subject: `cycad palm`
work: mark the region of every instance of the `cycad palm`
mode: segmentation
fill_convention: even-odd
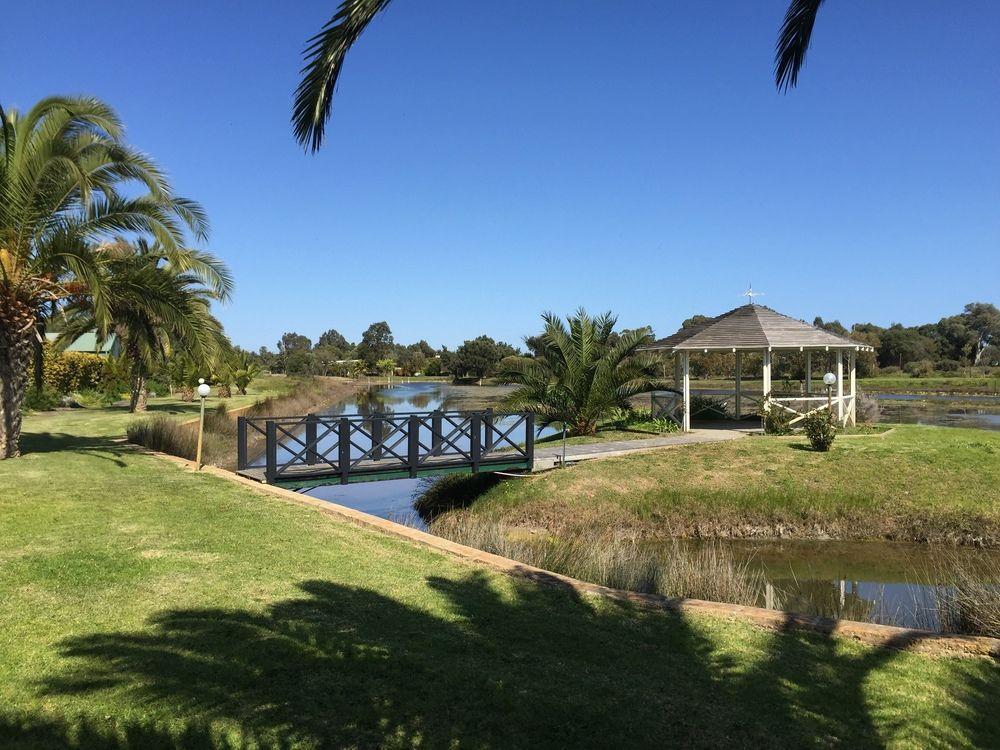
[[[215,257],[197,250],[179,249],[168,255],[160,247],[141,240],[136,243],[116,242],[100,248],[101,285],[106,311],[100,315],[92,300],[86,298],[72,303],[66,311],[67,321],[59,343],[69,343],[82,333],[95,328],[103,339],[113,332],[119,339],[130,370],[130,411],[144,411],[146,407],[147,381],[154,369],[176,349],[180,349],[201,365],[206,374],[222,365],[228,353],[228,344],[221,325],[211,312],[211,301],[226,301],[231,293],[232,281],[226,267]]]
[[[506,410],[534,412],[540,427],[556,423],[564,424],[573,435],[593,434],[602,420],[615,409],[628,408],[631,397],[662,387],[662,383],[650,374],[656,366],[656,357],[637,351],[652,340],[651,330],[643,328],[614,335],[615,317],[609,312],[595,318],[580,310],[568,319],[568,326],[557,316],[550,313],[543,315],[545,330],[541,336],[542,353],[534,359],[516,360],[497,375],[501,382],[520,386],[505,399]]]
[[[18,455],[22,402],[41,307],[85,294],[91,297],[98,319],[107,315],[107,303],[101,288],[100,260],[93,245],[120,233],[141,234],[155,238],[169,256],[178,251],[188,230],[201,239],[207,232],[207,221],[198,205],[175,196],[160,169],[145,155],[124,143],[122,124],[111,109],[96,99],[54,97],[42,100],[22,116],[0,109],[0,459]],[[133,198],[136,184],[142,188],[141,195]]]

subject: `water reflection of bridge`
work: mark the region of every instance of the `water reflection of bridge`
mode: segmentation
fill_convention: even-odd
[[[534,451],[534,415],[524,414],[496,417],[491,409],[466,412],[447,411],[360,414],[343,416],[313,414],[294,417],[240,417],[237,424],[237,470],[239,474],[260,481],[296,488],[455,473],[472,473],[513,470],[531,471]],[[265,445],[264,454],[252,461],[248,456],[250,439],[263,436]]]

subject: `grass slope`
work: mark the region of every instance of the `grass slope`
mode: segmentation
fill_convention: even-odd
[[[0,748],[484,747],[714,746],[986,746],[1000,734],[1000,667],[990,661],[932,658],[795,633],[775,634],[719,619],[650,613],[504,577],[215,478],[191,472],[93,436],[0,464]],[[66,434],[68,427],[46,422],[50,434]]]
[[[751,437],[728,443],[696,445],[583,463],[569,469],[496,485],[473,505],[474,512],[504,513],[510,521],[549,528],[556,532],[613,524],[660,536],[763,536],[812,537],[952,541],[1000,546],[1000,432],[901,425],[885,436],[841,438],[828,454],[812,452],[802,437],[784,438]]]

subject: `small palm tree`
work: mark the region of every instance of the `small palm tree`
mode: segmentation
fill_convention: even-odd
[[[175,196],[160,169],[146,156],[124,142],[122,123],[108,106],[93,98],[50,97],[37,103],[23,115],[0,108],[0,459],[18,455],[22,408],[27,376],[42,311],[85,296],[92,299],[96,315],[103,320],[109,307],[102,288],[101,260],[94,247],[120,233],[153,236],[169,254],[180,248],[189,230],[199,239],[207,235],[207,222],[199,205]]]
[[[389,358],[381,359],[376,362],[376,367],[377,371],[385,375],[391,383],[391,378],[395,370],[396,365],[395,361]]]
[[[390,4],[390,0],[342,0],[335,13],[316,35],[309,39],[303,54],[305,59],[301,80],[295,92],[292,120],[294,136],[302,146],[315,152],[323,145],[325,129],[332,110],[332,100],[347,53],[375,17]],[[790,0],[779,34],[775,55],[775,83],[780,91],[796,86],[798,74],[803,64],[817,14],[824,0]]]
[[[361,378],[366,372],[366,366],[363,360],[355,360],[351,365],[350,369],[352,376],[356,379]]]
[[[504,409],[508,411],[529,411],[535,414],[539,425],[564,424],[572,435],[589,435],[595,433],[601,421],[617,409],[628,408],[630,397],[664,387],[664,382],[652,376],[657,363],[655,356],[637,351],[653,339],[649,327],[614,334],[617,319],[609,312],[592,319],[583,309],[568,318],[568,327],[559,317],[549,313],[544,314],[545,329],[541,336],[542,351],[539,357],[511,360],[497,376],[500,382],[520,386],[505,399]]]
[[[224,264],[206,252],[179,248],[168,254],[159,246],[140,240],[133,244],[120,241],[99,248],[101,285],[105,310],[101,313],[92,298],[86,297],[73,301],[65,310],[66,323],[56,346],[69,344],[83,332],[96,329],[101,340],[114,333],[122,344],[122,354],[129,361],[130,381],[130,411],[145,411],[148,394],[146,383],[156,367],[166,361],[172,351],[183,350],[191,359],[202,364],[202,371],[220,376],[224,373],[229,344],[218,321],[211,313],[211,302],[228,300],[233,282]],[[226,377],[215,377],[212,381],[223,387]]]
[[[240,395],[246,395],[249,384],[260,375],[262,371],[260,365],[252,358],[248,352],[241,350],[235,350],[231,363],[233,383],[235,384]]]

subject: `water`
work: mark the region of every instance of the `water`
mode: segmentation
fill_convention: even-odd
[[[934,629],[938,626],[933,605],[938,550],[924,545],[877,542],[858,542],[766,540],[712,542],[726,546],[740,560],[761,571],[770,585],[758,604],[800,613]],[[440,410],[474,410],[496,405],[509,389],[501,387],[454,386],[442,383],[419,382],[366,391],[328,410],[326,414],[361,414]],[[1000,399],[983,400],[967,397],[916,397],[900,394],[882,394],[883,421],[1000,429]],[[413,496],[423,487],[424,479],[404,479],[315,488],[307,491],[310,496],[344,505],[377,516],[427,528],[412,507]],[[1000,552],[950,548],[947,554],[959,556],[963,564],[974,567],[992,561],[1000,570]],[[696,546],[707,542],[678,540],[678,544]]]
[[[725,540],[717,541],[677,540],[669,543],[694,549],[707,544],[720,546],[732,553],[734,559],[763,574],[770,590],[762,591],[757,605],[805,614],[934,630],[938,629],[935,590],[948,583],[942,577],[942,569],[956,563],[966,570],[975,571],[986,579],[1000,571],[1000,551],[901,543],[798,540]]]

